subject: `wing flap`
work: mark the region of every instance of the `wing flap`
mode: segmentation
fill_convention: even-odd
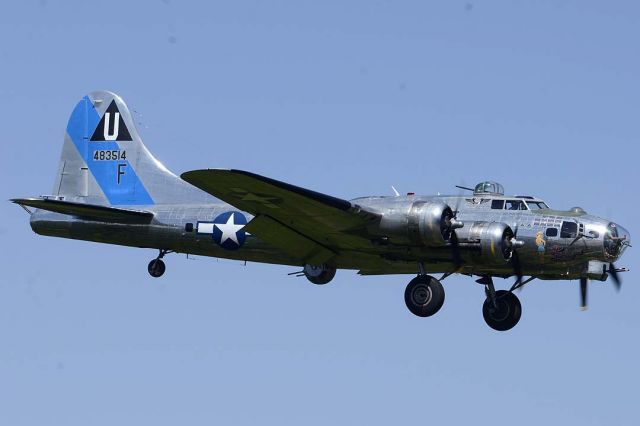
[[[89,204],[46,198],[24,198],[22,199],[12,199],[11,202],[23,206],[36,208],[58,213],[75,216],[90,220],[133,223],[149,223],[153,218],[153,213],[148,211],[126,209],[100,205]]]

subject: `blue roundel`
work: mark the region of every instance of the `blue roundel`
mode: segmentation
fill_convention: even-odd
[[[245,243],[246,237],[246,233],[242,230],[247,223],[247,221],[244,215],[238,212],[226,212],[219,215],[214,219],[213,238],[214,241],[223,248],[229,250],[237,250]]]

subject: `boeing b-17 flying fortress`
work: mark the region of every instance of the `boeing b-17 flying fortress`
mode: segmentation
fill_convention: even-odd
[[[611,277],[615,287],[620,288],[619,273],[627,270],[613,265],[630,245],[630,233],[617,223],[588,214],[578,206],[566,212],[550,208],[542,199],[532,196],[506,196],[502,186],[495,182],[482,182],[458,196],[437,195],[373,196],[344,200],[241,170],[209,169],[184,172],[179,178],[168,170],[144,147],[125,102],[114,93],[99,90],[84,97],[75,107],[68,122],[60,162],[52,195],[11,200],[29,212],[31,227],[37,234],[159,250],[147,267],[152,277],[161,277],[165,271],[164,255],[175,252],[301,267],[300,273],[314,284],[329,284],[338,269],[358,270],[360,275],[414,274],[403,295],[408,309],[417,316],[428,317],[438,312],[446,297],[441,281],[456,273],[476,278],[486,294],[482,310],[486,323],[495,330],[509,330],[518,323],[523,309],[514,291],[535,280],[580,280],[581,307],[586,308],[589,280],[604,281]],[[496,290],[492,277],[513,278],[515,283],[507,290]]]

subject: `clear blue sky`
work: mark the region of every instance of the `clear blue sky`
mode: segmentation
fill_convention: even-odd
[[[138,114],[139,129],[148,147],[175,173],[203,167],[242,168],[341,197],[391,193],[390,186],[419,193],[455,192],[454,185],[495,178],[511,193],[537,194],[559,209],[577,205],[623,224],[637,240],[640,124],[640,6],[634,1],[309,1],[235,2],[8,1],[0,9],[0,140],[1,200],[51,192],[67,118],[78,99],[95,88],[117,91]],[[402,302],[407,276],[362,277],[342,270],[331,284],[320,288],[286,274],[295,268],[169,256],[167,275],[156,281],[145,272],[153,251],[39,237],[31,232],[24,211],[4,201],[0,225],[0,423],[8,425],[221,424],[492,424],[513,421],[522,424],[640,425],[638,406],[640,313],[639,248],[629,249],[619,264],[631,268],[618,295],[609,283],[591,285],[589,312],[580,312],[577,282],[534,282],[520,294],[524,311],[520,324],[509,333],[495,333],[481,320],[482,288],[466,276],[445,279],[447,297],[442,312],[428,320],[412,316]]]

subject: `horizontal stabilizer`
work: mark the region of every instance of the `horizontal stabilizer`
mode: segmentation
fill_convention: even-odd
[[[46,198],[26,198],[22,199],[12,199],[11,202],[26,207],[32,207],[58,213],[75,216],[90,220],[124,223],[150,223],[153,217],[153,213],[148,211],[136,210],[89,204]]]

